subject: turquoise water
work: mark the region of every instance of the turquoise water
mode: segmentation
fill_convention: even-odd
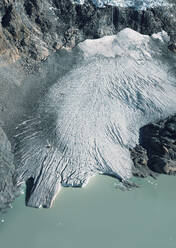
[[[6,214],[1,213],[0,232],[0,247],[7,248],[45,248],[49,247],[53,248],[57,247],[62,248],[88,248],[92,247],[109,248],[115,248],[119,247],[128,248],[176,248],[176,198],[175,193],[176,177],[161,176],[158,181],[141,181],[141,188],[126,192],[120,191],[116,185],[117,181],[109,177],[99,176],[91,179],[89,183],[85,188],[81,189],[63,188],[57,198],[51,209],[35,209],[24,207],[24,195],[20,196]]]

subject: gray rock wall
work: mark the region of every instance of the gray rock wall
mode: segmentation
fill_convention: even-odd
[[[13,155],[11,151],[11,147],[10,143],[7,138],[7,137],[1,127],[0,129],[0,210],[8,206],[14,200],[16,192],[16,185],[15,187],[13,181],[13,177],[15,170],[15,168],[13,164]]]
[[[157,175],[153,172],[165,174],[170,175],[176,175],[176,115],[174,115],[162,120],[155,123],[151,123],[141,128],[140,133],[140,145],[138,145],[133,149],[131,151],[131,156],[134,163],[133,173],[135,176],[144,177],[150,175],[154,177]]]

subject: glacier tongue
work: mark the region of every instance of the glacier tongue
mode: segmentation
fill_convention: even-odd
[[[131,7],[135,8],[139,10],[144,10],[148,8],[152,8],[160,6],[167,6],[170,4],[165,0],[156,0],[158,1],[152,0],[92,0],[93,3],[98,7],[104,7],[106,5],[122,7]],[[82,4],[86,3],[85,2],[85,0],[72,0],[73,3]]]
[[[83,186],[90,177],[98,173],[114,176],[125,182],[131,177],[131,161],[128,149],[138,143],[139,128],[151,121],[157,120],[175,112],[176,100],[176,77],[175,73],[176,63],[176,58],[167,48],[167,34],[163,32],[151,37],[140,34],[130,29],[124,29],[115,36],[106,37],[96,40],[87,40],[79,44],[76,50],[81,63],[63,77],[53,86],[39,104],[37,111],[32,118],[19,125],[19,132],[16,137],[17,145],[16,157],[18,166],[18,174],[17,178],[18,182],[27,181],[30,177],[30,188],[27,198],[27,205],[37,207],[43,206],[49,207],[61,184],[65,186]]]

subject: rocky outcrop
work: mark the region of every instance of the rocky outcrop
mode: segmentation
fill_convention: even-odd
[[[21,1],[11,0],[2,0],[0,6],[0,11],[1,19],[0,32],[1,38],[0,51],[4,56],[9,57],[13,61],[21,56],[25,56],[26,58],[39,61],[47,57],[51,52],[64,47],[72,48],[81,41],[90,38],[92,39],[114,34],[127,27],[135,30],[143,34],[152,34],[163,30],[167,31],[173,42],[176,38],[176,9],[175,5],[171,7],[160,7],[152,9],[142,10],[136,10],[132,8],[124,8],[108,6],[104,8],[98,8],[90,1],[86,1],[84,5],[74,4],[69,0],[35,0],[25,0]]]
[[[140,145],[136,145],[136,147],[132,149],[130,149],[131,157],[131,158],[133,162],[132,172],[133,176],[143,178],[150,176],[154,178],[156,178],[157,174],[149,168],[148,163],[149,158],[148,160],[147,150],[141,146]]]
[[[15,168],[13,164],[13,155],[11,151],[11,147],[10,143],[7,138],[3,130],[0,127],[0,210],[3,208],[8,207],[9,205],[14,199],[17,192],[17,188],[14,184],[13,180],[13,176],[15,171]]]
[[[176,53],[176,42],[172,42],[174,43],[169,44],[168,48],[173,52]]]
[[[131,151],[131,156],[134,163],[134,167],[133,174],[139,176],[145,177],[149,175],[153,176],[154,174],[153,172],[165,174],[170,175],[176,175],[176,114],[166,119],[159,121],[155,123],[151,123],[141,128],[140,133],[140,145],[138,145],[133,149]]]

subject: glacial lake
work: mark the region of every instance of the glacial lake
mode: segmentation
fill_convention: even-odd
[[[130,191],[121,191],[117,186],[117,181],[112,178],[104,176],[96,176],[90,180],[87,186],[81,189],[66,188],[62,188],[52,208],[50,209],[33,209],[24,206],[24,193],[14,202],[13,208],[4,213],[0,213],[0,246],[4,248],[57,248],[118,248],[176,248],[176,198],[175,194],[176,182],[176,177],[160,176],[157,181],[151,179],[139,180],[141,187]]]

